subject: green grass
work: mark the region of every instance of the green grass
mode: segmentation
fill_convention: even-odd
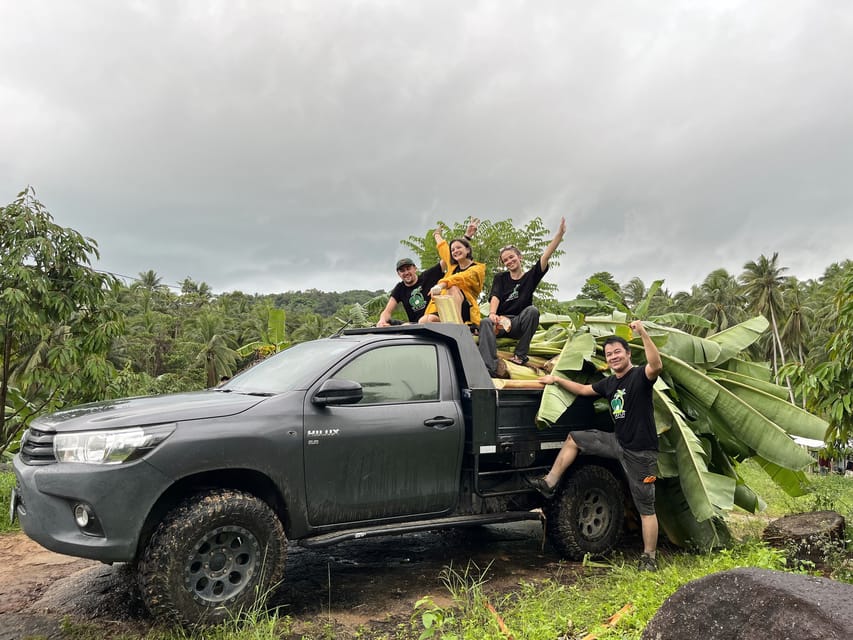
[[[678,552],[659,555],[658,573],[638,572],[633,561],[618,557],[605,565],[597,563],[577,576],[568,574],[534,583],[523,583],[515,593],[492,597],[490,603],[513,637],[529,640],[552,640],[559,637],[580,637],[593,632],[602,640],[609,638],[639,639],[643,629],[665,599],[689,581],[716,572],[739,567],[785,568],[784,554],[753,541],[730,549],[702,555]],[[449,590],[453,596],[454,607],[438,608],[427,598],[422,600],[412,620],[412,638],[437,638],[465,640],[503,637],[496,615],[489,610],[483,584],[487,584],[487,575],[481,575],[471,581],[466,593],[462,596],[458,587]],[[628,609],[612,627],[605,626],[606,620],[627,606]]]
[[[9,502],[12,487],[15,485],[15,478],[12,472],[0,471],[0,534],[12,531],[16,531],[20,529],[17,520],[14,525],[10,524],[8,516],[9,512]]]
[[[771,549],[758,540],[767,521],[786,514],[823,509],[834,509],[853,522],[853,479],[835,475],[810,477],[814,488],[808,495],[792,499],[774,485],[757,464],[747,462],[738,468],[745,480],[767,503],[767,509],[760,514],[733,514],[730,520],[740,541],[733,548],[702,554],[665,550],[659,553],[658,573],[637,572],[634,559],[617,554],[605,563],[588,563],[577,572],[568,569],[552,578],[522,583],[510,593],[493,593],[488,590],[489,569],[469,566],[461,570],[448,567],[440,575],[453,604],[442,608],[431,597],[424,597],[415,606],[409,626],[400,625],[392,635],[374,635],[367,628],[356,637],[391,640],[467,640],[505,637],[499,626],[498,618],[515,638],[529,640],[582,637],[593,632],[600,639],[639,639],[643,629],[665,599],[689,581],[717,572],[738,567],[753,567],[789,570],[784,551]],[[252,612],[245,624],[229,623],[194,635],[178,630],[153,630],[143,637],[147,640],[266,640],[336,638],[333,626],[324,620],[296,624],[287,617]],[[7,517],[9,492],[14,482],[12,473],[2,472],[0,476],[0,516],[4,517],[0,531],[9,531]],[[65,622],[62,637],[71,640],[87,640],[99,637],[97,627]],[[853,562],[844,550],[835,557],[831,577],[853,583]],[[604,625],[608,619],[628,605],[629,609],[611,626]]]
[[[761,514],[773,518],[793,513],[821,510],[834,510],[849,519],[853,514],[853,479],[836,474],[823,476],[807,474],[812,486],[811,492],[802,497],[790,497],[772,481],[756,462],[746,461],[737,468],[748,486],[752,488],[767,503],[767,507]]]

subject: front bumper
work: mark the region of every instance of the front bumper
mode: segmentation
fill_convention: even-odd
[[[93,559],[108,563],[133,561],[136,556],[140,533],[146,518],[153,506],[170,484],[170,480],[144,460],[120,465],[108,465],[61,463],[38,466],[25,465],[16,454],[13,464],[20,499],[17,506],[16,515],[24,532],[31,538],[49,550],[68,555]],[[75,523],[74,506],[81,503],[88,505],[96,515],[101,535],[86,533]]]

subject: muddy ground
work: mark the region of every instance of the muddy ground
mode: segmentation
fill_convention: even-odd
[[[321,637],[330,623],[337,638],[393,636],[397,625],[409,623],[417,599],[429,594],[440,604],[450,603],[439,574],[449,565],[459,569],[476,566],[487,570],[487,593],[507,593],[519,584],[553,576],[568,582],[582,566],[560,561],[553,549],[543,541],[543,530],[537,521],[385,537],[349,542],[315,551],[292,545],[289,551],[284,584],[272,600],[280,614],[292,617],[295,637]],[[125,565],[112,566],[50,553],[19,533],[0,535],[0,640],[34,638],[56,640],[70,637],[61,630],[63,618],[75,623],[96,625],[104,639],[121,635],[143,637],[154,624],[141,602],[131,573]]]

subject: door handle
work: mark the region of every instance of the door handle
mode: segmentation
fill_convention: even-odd
[[[441,429],[445,428],[454,424],[455,420],[451,417],[438,416],[431,419],[424,420],[424,425],[428,427]]]

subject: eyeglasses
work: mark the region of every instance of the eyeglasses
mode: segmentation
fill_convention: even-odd
[[[515,245],[511,244],[503,247],[499,250],[499,255],[503,253],[504,251],[511,250],[517,252],[519,252],[518,248]]]

